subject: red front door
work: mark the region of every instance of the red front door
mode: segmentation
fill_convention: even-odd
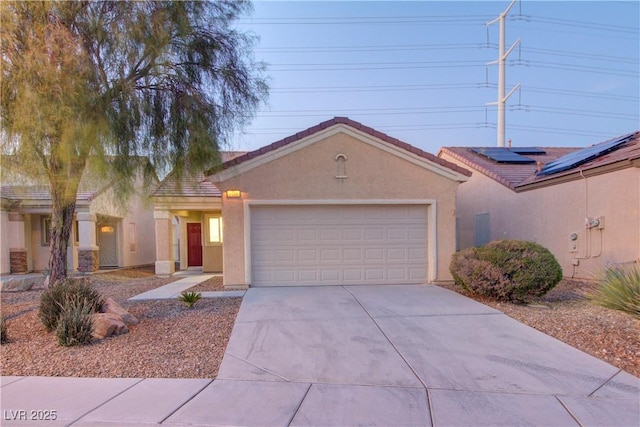
[[[187,223],[187,235],[188,257],[188,266],[202,266],[202,251],[201,228],[201,223]]]

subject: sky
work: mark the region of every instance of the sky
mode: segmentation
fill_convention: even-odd
[[[497,109],[494,104],[498,98],[498,65],[486,65],[498,59],[499,23],[487,25],[509,7],[510,1],[320,1],[255,1],[253,13],[238,20],[236,27],[257,37],[253,57],[267,64],[265,76],[271,89],[267,104],[260,108],[251,124],[233,137],[229,150],[254,150],[337,116],[345,116],[434,154],[443,146],[497,146]],[[586,146],[640,129],[640,1],[543,1],[523,0],[515,3],[505,20],[506,48],[521,39],[506,60],[506,93],[520,83],[506,103],[506,137],[515,146]]]

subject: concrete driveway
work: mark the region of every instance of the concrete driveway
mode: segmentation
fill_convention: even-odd
[[[433,286],[339,286],[335,287],[251,288],[245,296],[217,379],[179,379],[0,377],[3,426],[59,425],[88,426],[104,425],[121,426],[161,425],[236,426],[342,426],[365,425],[404,426],[640,426],[640,379],[511,319],[497,311],[452,292]]]
[[[556,426],[587,425],[640,426],[640,379],[522,324],[493,309],[450,291],[434,286],[337,286],[333,287],[251,288],[245,295],[217,380],[167,419],[164,423],[256,425],[411,425],[429,426],[534,425]]]

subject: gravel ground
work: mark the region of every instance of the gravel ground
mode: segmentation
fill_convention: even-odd
[[[128,334],[95,342],[89,346],[77,348],[59,347],[53,334],[47,333],[37,317],[37,310],[42,290],[2,293],[2,314],[8,317],[8,333],[10,342],[1,346],[2,364],[1,375],[20,375],[105,377],[215,378],[240,305],[241,298],[202,299],[191,310],[177,300],[127,302],[129,297],[171,282],[176,279],[158,279],[149,268],[136,270],[122,270],[91,276],[92,282],[103,295],[114,298],[141,321],[138,326],[133,326]],[[608,362],[640,377],[640,322],[627,314],[592,305],[580,295],[587,285],[573,281],[563,281],[533,307],[496,302],[471,296],[530,326]],[[221,289],[222,278],[213,278],[191,290],[201,292]],[[465,294],[462,290],[452,285],[446,285],[450,289]]]
[[[158,279],[149,270],[123,270],[104,274],[93,275],[90,280],[104,296],[113,298],[140,320],[140,324],[131,327],[128,334],[96,341],[90,346],[69,348],[59,347],[53,333],[47,333],[36,314],[42,290],[14,293],[2,293],[2,314],[8,317],[8,329],[9,343],[1,345],[2,365],[2,375],[104,377],[215,378],[220,364],[241,302],[241,298],[202,299],[191,310],[178,300],[127,302],[130,297],[170,282],[176,279]]]

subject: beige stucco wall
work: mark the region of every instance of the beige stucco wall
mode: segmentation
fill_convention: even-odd
[[[459,242],[461,248],[473,246],[475,237],[475,215],[490,212],[490,235],[492,240],[504,238],[526,240],[538,242],[552,251],[562,266],[566,277],[590,278],[608,263],[626,263],[640,260],[640,169],[631,167],[625,169],[579,179],[533,190],[516,193],[476,170],[470,179],[459,186],[457,196],[457,213],[459,224]],[[585,218],[601,217],[605,217],[603,230],[585,228]],[[569,235],[578,233],[577,253],[570,246]],[[451,157],[443,155],[444,159],[463,165]]]
[[[153,264],[155,260],[155,223],[152,204],[141,194],[135,193],[128,199],[124,207],[119,206],[114,202],[115,198],[113,191],[109,189],[95,198],[90,204],[90,212],[99,216],[109,216],[117,219],[118,263],[119,267],[126,267]],[[133,237],[130,232],[130,224],[134,224],[135,232]]]
[[[242,191],[242,199],[228,199],[223,194],[224,242],[224,264],[225,286],[247,286],[246,273],[245,250],[249,250],[245,241],[245,204],[258,200],[319,201],[335,200],[339,201],[370,200],[425,200],[437,202],[424,209],[436,209],[437,234],[428,236],[437,252],[437,266],[429,265],[430,269],[437,268],[436,280],[447,280],[451,278],[448,268],[450,257],[455,249],[455,193],[458,182],[364,142],[350,134],[338,133],[245,172],[222,182],[214,182],[222,190],[237,189]],[[335,159],[338,154],[346,155],[346,179],[337,179],[338,163]]]

